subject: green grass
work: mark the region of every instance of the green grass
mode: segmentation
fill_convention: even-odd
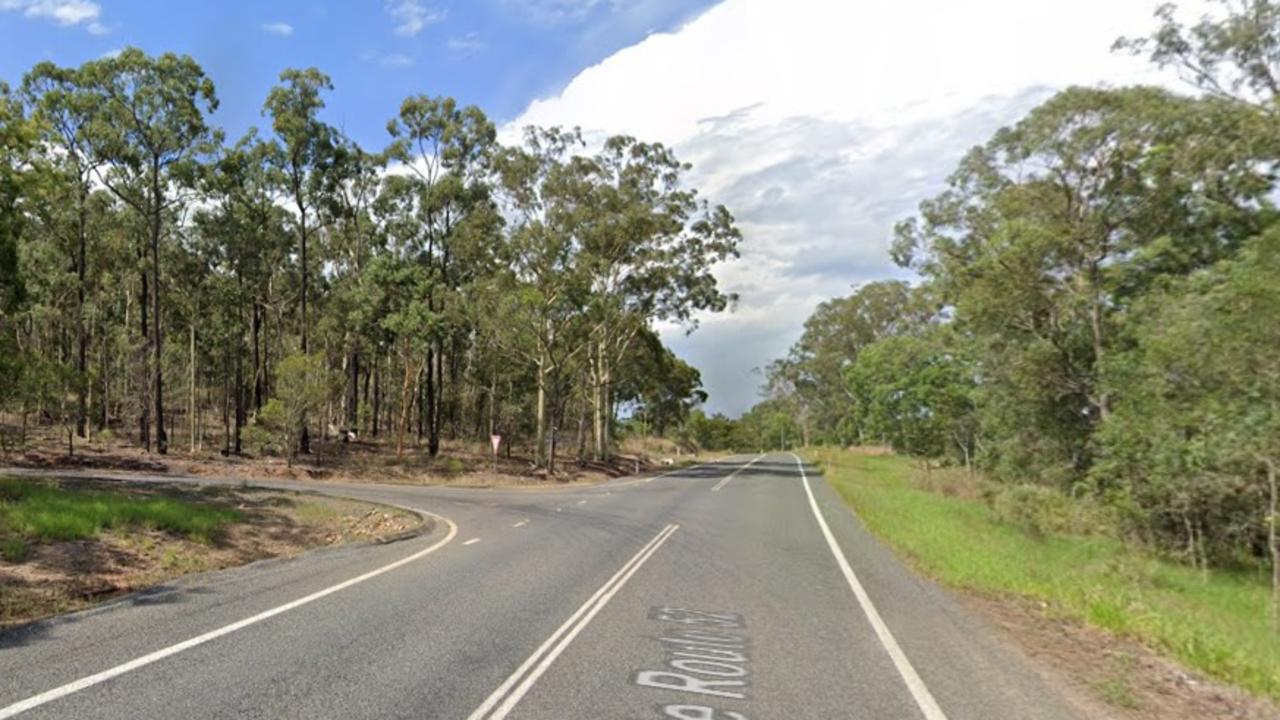
[[[108,530],[141,528],[165,531],[203,542],[209,542],[221,527],[242,518],[238,511],[154,495],[131,495],[126,492],[64,488],[54,483],[13,478],[0,478],[0,552],[11,561],[21,560],[28,552],[28,543],[59,540],[66,541],[92,538]]]
[[[923,571],[948,585],[990,595],[1032,598],[1045,601],[1054,612],[1138,640],[1206,674],[1280,701],[1280,636],[1269,626],[1269,587],[1265,578],[1254,574],[1217,571],[1206,573],[1155,558],[1138,548],[1108,537],[1049,534],[1038,538],[999,519],[984,501],[929,492],[919,488],[917,467],[908,459],[892,456],[870,456],[836,449],[816,449],[807,454],[824,468],[827,479],[871,530]]]

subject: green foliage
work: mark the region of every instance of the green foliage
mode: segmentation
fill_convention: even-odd
[[[240,512],[158,496],[140,496],[119,492],[64,488],[55,483],[0,477],[0,536],[5,542],[5,554],[25,552],[26,541],[67,541],[91,538],[107,530],[130,528],[145,528],[174,533],[202,542],[209,542],[223,526],[239,520]]]
[[[284,357],[277,366],[278,377],[275,396],[263,407],[258,416],[258,422],[273,434],[291,464],[300,449],[299,445],[308,420],[316,414],[332,391],[333,379],[325,364],[323,355],[318,353],[308,355],[299,353]]]

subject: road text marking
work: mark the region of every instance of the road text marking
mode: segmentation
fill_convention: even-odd
[[[711,489],[713,492],[718,491],[722,488],[737,475],[748,468],[756,462],[763,458],[763,453],[744,465],[735,470],[718,483]]]
[[[872,602],[833,535],[817,503],[799,455],[792,454],[796,461],[809,502],[818,524],[843,574],[882,645],[886,650],[916,703],[927,720],[948,720],[945,715],[906,656]]]
[[[680,526],[672,524],[664,528],[603,585],[540,646],[469,716],[467,720],[500,720],[506,717],[542,675],[581,631],[641,567]]]
[[[457,533],[457,526],[447,518],[424,511],[414,511],[436,518],[446,523],[449,529],[444,538],[428,547],[399,560],[337,584],[252,616],[156,651],[122,664],[31,697],[0,709],[0,720],[13,717],[21,713],[96,685],[237,631],[246,627],[305,605],[398,568],[432,553],[452,541]]]
[[[748,701],[750,644],[743,632],[747,626],[742,616],[732,612],[710,612],[678,607],[656,607],[651,609],[649,619],[667,624],[657,639],[663,646],[667,656],[664,670],[642,670],[636,673],[632,682],[637,686],[699,695],[702,702],[723,703],[721,698],[742,702]],[[684,720],[748,720],[744,714],[733,711],[723,711],[714,705],[677,703],[660,707],[664,716]]]

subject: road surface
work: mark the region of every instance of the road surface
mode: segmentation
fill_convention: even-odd
[[[1059,695],[945,592],[912,574],[862,528],[820,476],[790,453],[735,458],[658,477],[579,488],[539,490],[472,490],[399,486],[276,483],[415,508],[435,515],[431,533],[386,545],[325,549],[294,558],[196,576],[105,606],[0,635],[0,718],[370,718],[687,719],[834,718],[957,720],[1063,720],[1076,717]]]

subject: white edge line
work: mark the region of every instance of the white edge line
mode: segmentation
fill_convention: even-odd
[[[507,700],[490,718],[496,720],[505,716],[519,699],[515,694],[507,695],[523,676],[525,680],[516,690],[521,697],[533,683],[525,674],[540,660],[545,661],[529,676],[536,680],[582,628],[627,580],[630,576],[679,526],[668,525],[644,546],[607,581],[554,632],[469,716],[467,720],[481,720],[506,696]],[[564,642],[556,646],[553,652],[547,657],[548,652],[566,633],[570,633]]]
[[[414,511],[440,520],[448,525],[449,530],[445,537],[426,548],[394,562],[345,581],[252,616],[142,656],[130,661],[39,694],[0,709],[0,720],[12,717],[50,702],[67,696],[203,644],[254,624],[305,605],[400,567],[432,553],[452,541],[457,533],[457,525],[447,518],[425,511],[414,509]]]
[[[908,659],[874,605],[837,542],[826,521],[817,503],[801,460],[797,454],[791,453],[797,464],[809,502],[820,528],[850,587],[878,637],[919,708],[927,720],[947,720],[946,716]]]
[[[749,462],[733,471],[732,473],[724,478],[711,489],[712,492],[717,492],[737,475],[751,466],[764,457],[764,454],[760,454]]]

